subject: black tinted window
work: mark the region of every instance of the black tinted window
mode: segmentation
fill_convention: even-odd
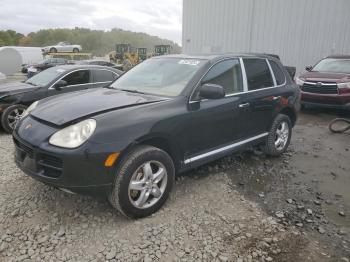
[[[284,84],[285,80],[285,76],[282,70],[278,64],[276,62],[269,60],[270,64],[276,80],[277,85],[281,85]]]
[[[106,82],[110,81],[110,82],[116,79],[117,78],[116,74],[112,73],[111,71],[105,70],[93,70],[93,82]]]
[[[212,67],[205,77],[203,78],[202,83],[203,84],[207,83],[221,85],[224,89],[226,95],[244,91],[243,90],[243,84],[241,71],[241,67],[238,59],[231,59],[220,62]]]
[[[248,90],[254,90],[263,88],[272,87],[273,86],[273,82],[271,74],[269,68],[265,59],[244,59],[243,58],[247,77],[248,86]]]
[[[90,79],[90,74],[88,70],[82,70],[71,73],[62,79],[66,81],[67,81],[68,84],[66,85],[71,85],[84,84],[89,83]]]

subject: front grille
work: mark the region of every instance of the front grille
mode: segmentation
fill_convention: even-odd
[[[51,155],[45,154],[40,154],[39,160],[42,165],[50,166],[58,169],[62,169],[63,167],[63,161],[61,159]]]
[[[14,142],[18,148],[26,154],[31,158],[34,158],[34,151],[32,147],[28,146],[14,138]]]
[[[14,142],[18,149],[21,151],[20,156],[20,160],[23,161],[26,156],[31,157],[29,158],[35,159],[35,161],[39,170],[42,170],[42,175],[52,178],[58,178],[62,173],[63,167],[63,163],[62,159],[59,158],[51,155],[44,152],[35,152],[33,148],[28,145],[26,145],[18,140],[14,138]]]
[[[337,83],[329,83],[311,82],[306,82],[302,87],[302,91],[311,93],[324,94],[338,94],[338,88],[336,84]]]

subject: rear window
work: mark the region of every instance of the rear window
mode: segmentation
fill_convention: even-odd
[[[281,85],[285,83],[285,76],[281,68],[276,62],[269,60],[269,62],[270,64],[275,77],[277,85]]]
[[[68,86],[73,85],[85,84],[89,83],[90,79],[90,74],[88,70],[80,70],[69,74],[63,78],[67,83]]]
[[[114,81],[117,77],[118,76],[110,71],[106,70],[94,70],[92,71],[93,75],[93,81],[94,83],[99,82],[110,82]]]
[[[251,58],[247,59],[243,59],[245,67],[248,85],[248,90],[254,90],[266,88],[274,86],[270,70],[267,63],[265,59],[258,59]]]

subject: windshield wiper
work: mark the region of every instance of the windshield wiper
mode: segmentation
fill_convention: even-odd
[[[26,83],[34,86],[38,86],[37,85],[31,82],[25,82]]]
[[[143,94],[145,93],[134,89],[129,90],[131,89],[118,89],[126,92],[134,93]]]

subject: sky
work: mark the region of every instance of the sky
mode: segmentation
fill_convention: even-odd
[[[163,38],[169,39],[181,44],[182,18],[182,0],[81,0],[0,0],[0,30],[12,29],[23,34],[27,34],[40,29],[51,28],[66,28],[83,27],[93,29],[109,30],[116,27],[121,29],[139,32],[143,32]]]

